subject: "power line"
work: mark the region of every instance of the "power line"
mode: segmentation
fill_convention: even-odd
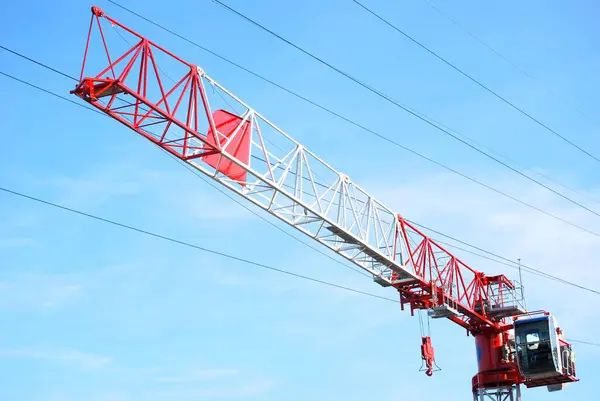
[[[195,175],[233,201],[281,232],[337,263],[361,275],[368,276],[368,274],[361,271],[338,260],[308,243],[281,228],[261,215],[222,190],[204,177],[200,175],[186,164],[175,158],[169,154],[171,156]],[[107,117],[106,114],[60,95],[37,86],[6,73],[0,71],[0,74],[56,97]],[[48,69],[65,77],[73,80],[78,81],[75,77],[69,75],[24,55],[0,45],[1,48],[38,65]]]
[[[221,192],[265,221],[302,243],[348,268],[355,270],[350,266],[346,265],[308,244],[265,219],[264,217],[256,213],[208,181],[207,181],[194,170],[191,170],[187,164],[183,164],[188,168],[201,178]],[[463,241],[451,236],[413,221],[406,220],[417,226],[443,236],[452,240],[460,243],[511,263],[515,263],[512,260]],[[590,289],[549,274],[537,269],[532,268],[528,266],[521,266],[530,273],[552,280],[577,287],[594,293],[598,293],[596,290]],[[1,74],[49,94],[54,95],[59,98],[79,105],[78,103],[73,102],[66,98],[17,78],[7,74],[0,72]],[[466,250],[455,245],[444,243],[450,246],[470,253],[483,258],[511,267],[515,267],[508,264],[474,252]],[[86,109],[97,112],[102,115],[107,116],[107,115],[96,110],[84,106]],[[43,62],[38,64],[44,66]],[[356,270],[359,273],[364,273]],[[177,161],[181,162],[178,158]],[[323,185],[319,183],[317,185]]]
[[[370,275],[344,263],[337,259],[314,246],[306,242],[283,229],[267,219],[263,216],[238,200],[213,183],[203,176],[196,170],[191,167],[187,164],[169,153],[167,153],[172,159],[176,161],[197,177],[242,207],[257,217],[258,217],[274,228],[286,235],[294,239],[338,264],[366,277],[371,277]]]
[[[164,236],[104,218],[83,212],[34,197],[6,188],[0,187],[0,190],[13,195],[18,196],[50,206],[54,207],[100,221],[138,232],[147,235],[179,244],[191,247],[203,251],[216,254],[220,256],[236,260],[298,278],[318,283],[359,294],[368,296],[392,302],[399,303],[399,301],[389,298],[343,286],[306,276],[269,266],[202,247]],[[32,85],[24,81],[6,74],[1,74],[50,94],[55,96],[55,94],[42,88]],[[448,245],[487,259],[510,266],[510,265],[458,247],[454,245],[448,244]],[[577,340],[568,340],[571,342],[594,346],[600,346],[600,344]],[[573,285],[573,284],[562,279],[540,272],[547,278],[556,279],[561,282]],[[464,242],[464,244],[481,250],[487,253],[494,254]],[[439,232],[438,233],[454,240],[462,242],[462,241]],[[594,292],[598,292],[576,285],[574,286]],[[70,100],[59,95],[56,96],[64,100]],[[95,111],[97,110],[85,107],[89,110]],[[423,226],[422,228],[433,230]],[[498,255],[495,256],[506,259]],[[528,269],[536,270],[528,267]]]
[[[571,339],[567,339],[565,340],[572,343],[576,343],[593,346],[600,347],[600,343],[590,342],[578,340]]]
[[[535,210],[596,236],[600,236],[600,234],[577,225],[519,200],[503,192],[472,178],[407,147],[394,140],[387,137],[360,124],[297,93],[255,72],[250,70],[235,62],[195,42],[188,39],[184,36],[126,7],[119,4],[112,0],[107,0],[112,4],[163,30],[240,69],[296,97],[324,111],[382,139],[429,162],[433,163],[447,170],[477,184],[493,191],[503,196],[507,197]],[[459,138],[458,135],[469,138],[426,116],[420,116],[413,110],[409,111],[424,121],[445,132],[454,132],[456,135],[449,134],[469,146],[481,152],[482,151],[465,141]],[[549,190],[599,216],[600,214],[574,201],[503,162],[495,158],[493,159]],[[568,187],[563,184],[556,183],[574,192],[579,193],[579,191]],[[552,181],[552,180],[545,176],[543,177]]]
[[[460,133],[445,125],[439,121],[429,118],[432,122],[462,138],[476,145],[501,159],[504,159],[505,161],[523,169],[523,165],[519,166],[519,163],[512,158],[493,149],[483,144],[479,141],[469,136]],[[578,189],[571,187],[564,183],[541,172],[534,170],[528,170],[529,173],[532,173],[546,180],[567,190],[577,194],[595,203],[600,204],[600,199],[593,196]],[[526,172],[527,168],[525,168]]]
[[[599,126],[590,117],[579,108],[573,104],[564,97],[552,90],[549,86],[533,76],[517,64],[501,53],[489,44],[469,30],[463,25],[429,1],[427,0],[422,0],[431,8],[450,21],[456,26],[462,30],[467,34],[501,59],[535,83],[544,88],[547,92],[551,94],[584,117],[589,121],[594,123],[594,125]]]
[[[518,269],[519,264],[512,260],[464,241],[408,219],[404,219],[408,222],[416,226],[447,238],[467,246],[485,253],[501,260],[495,259],[489,256],[483,255],[473,251],[465,249],[456,245],[445,242],[438,239],[431,238],[436,242],[474,255],[511,268]],[[571,282],[556,276],[554,276],[543,271],[526,265],[520,264],[520,268],[524,269],[528,273],[573,286],[600,295],[600,291],[593,290]],[[251,157],[264,163],[268,162],[264,159],[253,155]],[[328,189],[328,186],[316,181],[314,184]],[[364,205],[364,201],[356,200],[359,206]],[[292,186],[284,183],[283,186],[293,190]],[[303,194],[310,195],[312,194],[302,189]],[[334,200],[331,205],[340,206]],[[303,180],[310,181],[308,177],[302,177]],[[295,177],[296,173],[290,171],[289,173]],[[277,166],[278,169],[285,169],[281,166]]]
[[[438,239],[431,238],[436,242],[474,255],[511,268],[519,269],[517,262],[459,239],[408,219],[404,219],[408,222],[416,226],[447,238],[467,246],[485,253],[501,260],[495,259],[489,256],[483,255],[473,251],[465,249],[456,245],[445,242]],[[520,264],[520,268],[524,269],[528,273],[576,287],[596,294],[600,295],[600,291],[594,290],[552,275],[540,270],[526,265]],[[252,158],[256,159],[266,164],[266,160],[253,155]],[[327,186],[315,181],[315,185],[327,188]],[[359,206],[364,205],[364,201],[356,200]],[[291,185],[281,184],[286,188],[293,189]],[[302,190],[303,194],[311,195],[308,191]],[[332,202],[332,205],[339,206],[340,203]],[[304,177],[301,179],[310,181],[309,178]],[[288,174],[297,175],[293,171]],[[285,169],[279,166],[276,168]]]
[[[303,97],[292,91],[260,75],[255,73],[236,63],[208,49],[165,27],[111,0],[109,2],[173,35],[184,40],[189,43],[263,80],[272,84],[279,88],[336,116],[369,132],[425,159],[476,183],[510,198],[531,208],[532,206],[522,202],[491,187],[477,181],[418,153],[369,129],[354,122],[308,99]],[[4,47],[0,46],[1,47],[16,55],[24,58],[73,80],[77,81],[77,79],[53,68],[45,64],[32,59],[19,53]],[[551,217],[558,218],[555,216],[533,207],[533,208],[546,214]],[[566,223],[574,225],[570,222],[557,218]],[[68,99],[64,98],[70,102],[81,105]],[[49,93],[52,93],[38,87],[35,87]],[[442,233],[436,232],[439,234],[449,237]],[[472,246],[472,245],[463,242],[465,245]],[[414,224],[420,226],[418,223],[412,222]],[[430,231],[437,232],[435,230],[429,229]],[[97,112],[95,109],[89,109]],[[478,249],[486,252],[484,249]],[[577,228],[582,228],[576,225]],[[597,234],[591,231],[592,234]],[[454,238],[455,241],[460,241]],[[63,97],[53,94],[56,96]]]
[[[447,238],[467,246],[485,253],[501,260],[495,259],[489,256],[483,255],[473,251],[465,249],[456,245],[445,242],[438,239],[431,238],[436,242],[471,254],[496,263],[516,269],[519,269],[517,262],[459,239],[408,219],[404,219],[408,222],[416,226]],[[520,268],[524,269],[528,273],[573,286],[600,295],[600,291],[598,291],[584,287],[561,278],[531,267],[526,265],[520,264]],[[264,159],[253,155],[251,157],[264,163],[268,162]],[[316,181],[314,185],[328,188],[328,186]],[[356,200],[359,206],[364,205],[364,201]],[[293,190],[293,187],[284,183],[283,186]],[[311,195],[308,191],[302,190],[305,195]],[[331,205],[340,206],[334,200]],[[310,178],[302,177],[303,180],[310,181]],[[278,166],[277,169],[285,169],[281,166]],[[293,172],[288,173],[292,175],[297,175]]]
[[[517,268],[517,263],[512,260],[498,254],[489,251],[480,247],[474,246],[469,243],[454,237],[450,236],[439,231],[409,220],[408,221],[412,224],[462,244],[470,247],[502,260],[503,262],[495,260],[496,263],[503,264],[510,267]],[[556,276],[551,275],[543,271],[521,263],[521,268],[522,268],[531,273],[569,285],[596,294],[600,295],[600,291],[589,288],[566,280]],[[494,260],[487,257],[467,250],[461,249],[462,250],[490,260]],[[447,244],[455,248],[458,246]],[[437,242],[442,242],[438,240]]]
[[[471,81],[509,106],[534,122],[573,147],[600,163],[600,159],[590,153],[553,129],[529,113],[525,111],[478,80],[474,78],[463,70],[447,60],[393,24],[357,0],[351,0],[363,9],[394,30],[433,56]]]
[[[248,259],[229,254],[204,247],[171,237],[142,229],[106,218],[95,215],[45,200],[3,187],[0,187],[0,191],[43,204],[85,217],[142,234],[188,247],[247,264],[306,280],[363,295],[392,302],[399,303],[399,301],[394,299],[370,293],[307,276],[285,270]]]
[[[39,62],[33,59],[23,55],[8,48],[1,45],[0,44],[0,49],[2,49],[20,57],[24,58],[31,62],[39,65],[45,68],[49,69],[58,74],[71,79],[75,79],[77,81],[74,77],[68,75],[45,64]]]
[[[399,300],[394,299],[340,285],[334,283],[308,276],[299,274],[251,260],[197,245],[178,239],[142,229],[106,218],[88,213],[72,208],[29,195],[0,186],[0,190],[8,194],[26,199],[62,210],[98,221],[169,242],[188,247],[204,252],[209,253],[225,258],[283,274],[296,278],[305,280],[350,292],[394,303],[399,303]],[[593,346],[600,346],[600,344],[591,342],[570,339],[567,341]]]
[[[191,169],[188,165],[173,157],[173,159],[177,161],[198,177],[229,198],[255,215],[284,233],[345,267],[346,267],[366,276],[366,274],[353,268],[330,256],[298,238],[272,223],[259,214],[249,208],[214,184],[207,180],[195,170]],[[406,220],[417,226],[443,236],[450,239],[508,262],[514,264],[515,262],[509,259],[446,234],[413,221]],[[62,96],[5,73],[0,72],[0,74],[4,75],[17,81],[49,94],[105,116],[107,116],[95,109],[89,108]],[[593,292],[597,291],[588,289],[555,276],[550,275],[540,270],[535,269],[528,266],[521,266],[531,273],[547,278],[562,282],[570,285]],[[33,62],[36,64],[73,80],[78,81],[77,79],[47,65],[24,55],[18,52],[8,49],[13,54]],[[438,241],[439,242],[467,252],[486,259],[514,268],[514,266],[464,249],[454,245]],[[259,158],[258,159],[264,162],[266,161]],[[317,185],[321,185],[317,181]]]
[[[31,87],[68,102],[97,113],[102,115],[106,115],[105,114],[95,109],[89,107],[65,97],[45,89],[26,81],[20,79],[12,75],[0,71],[0,75],[7,77],[14,80]]]
[[[112,4],[153,25],[222,60],[248,73],[253,76],[278,88],[293,96],[306,102],[336,117],[400,148],[416,156],[434,164],[452,173],[460,176],[474,183],[519,203],[527,207],[542,213],[552,218],[574,227],[595,236],[600,237],[600,233],[588,229],[518,199],[502,191],[481,182],[471,177],[401,144],[394,140],[348,118],[271,80],[213,51],[158,23],[112,0],[107,0]],[[576,190],[568,187],[563,184],[558,184],[574,192],[580,192]],[[440,125],[450,131],[453,131],[432,119],[431,121]],[[454,132],[459,135],[455,130]]]
[[[395,303],[400,303],[396,300],[344,286],[277,268],[257,262],[196,245],[183,241],[121,223],[74,209],[2,187],[0,188],[3,192],[24,198],[92,219],[160,239],[241,262],[309,281],[339,289]],[[0,72],[4,76],[68,102],[105,116],[105,114],[50,91],[8,74]],[[275,225],[244,205],[209,182],[186,164],[177,159],[182,164],[189,170],[203,180],[240,205],[278,229],[289,235],[322,254],[329,257],[325,254]],[[449,238],[453,240],[511,262],[510,260],[427,227],[411,222],[416,225]],[[566,281],[529,267],[523,266],[545,276],[576,287],[596,293],[598,292]],[[0,46],[4,49],[71,79],[76,79],[46,65]],[[453,245],[446,244],[478,256],[483,257],[495,262],[510,266],[510,265]],[[570,342],[593,346],[600,346],[598,343],[569,339]]]
[[[493,262],[499,264],[515,269],[519,269],[518,268],[513,261],[501,256],[472,245],[466,244],[469,246],[477,249],[481,249],[484,253],[490,254],[503,260],[497,260],[492,257],[480,254],[476,252],[442,241],[438,239],[434,239],[435,242],[454,248],[459,250]],[[577,288],[600,296],[600,291],[580,285],[531,267],[526,265],[521,265],[521,268],[527,273],[541,277]]]
[[[298,278],[359,294],[396,303],[400,301],[385,297],[340,285],[291,272],[246,259],[241,258],[196,245],[141,229],[111,220],[70,208],[34,197],[6,188],[0,187],[0,190],[13,195],[18,196],[66,211],[136,232],[203,251],[234,260]],[[68,99],[5,73],[0,72],[1,74],[49,94],[78,105],[81,105]],[[600,344],[584,341],[568,339],[570,342],[593,346],[600,346]],[[222,192],[240,205],[246,207],[235,199]],[[258,214],[248,208],[245,208],[260,217]],[[84,106],[83,107],[91,111],[97,111]],[[190,170],[192,172],[197,175],[196,171]],[[474,252],[462,249],[465,251],[472,253]],[[276,225],[275,228],[282,229]],[[203,179],[205,177],[197,176]],[[217,186],[215,188],[221,191]],[[184,165],[188,168],[190,166]],[[273,223],[266,221],[270,224]],[[284,231],[286,234],[290,234]]]
[[[431,228],[419,223],[406,219],[410,223],[425,230],[429,231],[442,236],[451,240],[470,247],[477,250],[515,265],[518,263],[505,257],[489,251],[480,247],[472,245],[465,241],[461,240],[457,238],[441,232],[435,229]],[[544,272],[531,268],[525,265],[521,265],[522,268],[530,269],[539,273],[545,274]],[[452,246],[456,247],[455,245]]]
[[[287,235],[297,240],[312,249],[340,264],[364,276],[368,276],[367,274],[345,264],[313,246],[303,241],[299,238],[289,233],[280,227],[271,222],[255,211],[251,209],[230,195],[198,173],[187,164],[169,154],[177,162],[199,178],[247,210],[282,232]],[[95,109],[90,108],[50,91],[0,71],[0,75],[2,75],[61,99],[77,105],[83,107],[88,110],[93,111],[103,116],[108,117],[107,115]],[[412,221],[408,220],[411,223],[427,230],[431,231],[460,243],[508,261],[510,260],[458,239]],[[504,262],[499,261],[478,253],[461,248],[455,245],[449,244],[438,240],[436,241],[472,254],[510,267],[515,267]],[[546,276],[544,277],[563,281],[565,280],[555,277],[549,276],[542,272],[538,273],[534,272],[529,273]],[[46,66],[42,63],[35,63],[44,66]]]
[[[356,122],[283,86],[237,63],[226,57],[219,54],[152,20],[112,0],[107,0],[112,4],[172,35],[237,68],[279,89],[297,98],[350,124],[384,140],[416,156],[433,163],[445,169],[472,181],[471,179],[399,143]],[[564,188],[587,198],[599,204],[600,200],[557,181],[546,175],[538,172],[533,172],[538,175]],[[481,146],[483,146],[472,138],[455,131],[436,120],[429,118],[433,122],[438,125]],[[506,159],[515,164],[517,164],[507,156],[494,151],[490,151],[500,157]]]
[[[361,275],[368,277],[368,274],[361,271],[338,260],[308,243],[286,231],[255,211],[251,209],[200,175],[186,164],[177,159],[174,159],[199,178],[241,206],[273,227],[290,237],[337,263]],[[59,98],[105,116],[105,114],[95,109],[86,106],[67,98],[15,77],[0,71],[0,74]],[[37,61],[17,52],[0,45],[1,48],[41,66],[70,79],[77,81],[77,79],[67,74],[53,68],[43,63]]]
[[[380,91],[364,83],[356,78],[306,50],[281,36],[268,28],[218,0],[212,0],[224,8],[254,25],[291,46],[308,56],[375,94],[385,100],[398,107],[458,141],[486,157],[505,167],[526,179],[544,188],[571,203],[599,217],[599,213],[559,192],[503,161],[468,142],[459,136],[432,121],[429,117],[406,106]]]
[[[0,74],[17,81],[54,96],[63,100],[69,101],[69,102],[83,107],[88,110],[93,111],[103,116],[107,117],[109,116],[105,114],[89,107],[84,106],[60,95],[37,86],[8,74],[6,74],[0,71]],[[169,154],[175,160],[199,177],[201,179],[234,201],[247,209],[261,218],[264,219],[264,217],[249,209],[236,199],[211,182],[207,180],[203,176],[199,174],[186,163],[181,162],[181,160],[176,158]],[[431,231],[463,244],[483,251],[487,253],[491,253],[482,249],[450,236],[412,221],[408,220],[411,223],[422,228],[427,229]],[[253,155],[252,157],[259,160],[259,161],[266,162],[265,160]],[[319,186],[326,186],[318,182],[314,183]],[[471,252],[476,255],[484,257],[484,256]],[[273,224],[270,221],[266,220],[269,224]],[[304,181],[308,179],[303,176]],[[292,235],[287,232],[283,231],[287,234]],[[279,229],[282,228],[275,226]],[[280,165],[278,168],[282,168]],[[295,174],[292,171],[291,174]]]

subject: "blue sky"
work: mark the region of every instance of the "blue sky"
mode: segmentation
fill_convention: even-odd
[[[431,379],[420,372],[418,320],[390,303],[313,284],[136,234],[0,193],[0,374],[3,378],[2,399],[23,401],[304,400],[396,400],[400,397],[448,401],[470,399],[470,380],[476,369],[473,339],[448,322],[432,322],[433,341],[441,370]],[[282,234],[201,181],[139,137],[115,122],[0,76],[0,102],[3,110],[0,182],[3,186],[205,246],[381,295],[396,296]],[[392,208],[411,219],[573,281],[592,286],[600,277],[594,262],[600,257],[600,240],[533,211],[442,170],[318,110],[153,27],[103,0],[95,3],[113,17],[203,68],[214,78]],[[349,0],[280,2],[231,0],[227,3],[377,88],[512,159],[525,169],[543,172],[589,195],[600,199],[598,166],[369,16]],[[422,42],[592,153],[600,144],[594,106],[600,88],[596,2],[483,2],[432,2],[592,118],[586,119],[491,53],[423,2],[367,0],[363,1]],[[599,231],[598,218],[525,181],[244,22],[211,1],[176,0],[154,7],[143,1],[122,0],[125,5],[250,68],[416,150],[549,211]],[[76,76],[79,71],[92,2],[64,1],[45,5],[15,2],[3,6],[2,44]],[[525,275],[529,307],[554,311],[569,338],[598,342],[600,326],[593,318],[594,296],[569,287]],[[599,348],[576,345],[580,382],[563,392],[548,394],[545,389],[525,390],[524,400],[582,400],[595,394],[594,375]],[[0,52],[0,70],[67,96],[72,82],[4,52]],[[471,265],[488,273],[505,272],[516,278],[516,271],[458,252]],[[569,192],[577,200],[599,211],[599,204]]]

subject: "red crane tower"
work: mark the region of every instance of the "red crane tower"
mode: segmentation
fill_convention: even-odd
[[[206,74],[200,67],[184,60],[108,16],[99,7],[93,7],[79,82],[71,92],[161,148],[264,210],[319,242],[372,275],[375,283],[398,290],[402,309],[409,306],[411,314],[416,310],[426,310],[431,319],[445,318],[463,327],[475,340],[478,370],[472,381],[473,400],[521,400],[520,384],[531,387],[547,386],[549,391],[561,390],[568,382],[577,382],[573,349],[565,340],[554,316],[544,311],[527,312],[522,303],[522,293],[518,285],[503,275],[489,276],[472,268],[366,192],[343,173],[339,172]],[[435,363],[431,337],[423,336],[421,349],[427,375],[432,376]]]

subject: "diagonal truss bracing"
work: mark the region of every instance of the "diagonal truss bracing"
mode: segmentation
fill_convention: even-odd
[[[373,197],[344,174],[338,171],[206,74],[201,68],[180,58],[104,14],[94,6],[79,84],[72,92],[152,142],[273,215],[318,241],[371,274],[380,285],[396,287],[410,307],[427,309],[445,305],[449,318],[465,327],[498,325],[483,304],[505,305],[516,287],[502,276],[488,277],[469,267]]]

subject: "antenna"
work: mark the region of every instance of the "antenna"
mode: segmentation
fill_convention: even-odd
[[[524,286],[523,282],[522,273],[521,259],[519,257],[518,260],[518,266],[519,278],[521,290],[521,297],[523,301],[523,305],[525,309],[526,310],[527,310],[525,297],[524,294]]]

